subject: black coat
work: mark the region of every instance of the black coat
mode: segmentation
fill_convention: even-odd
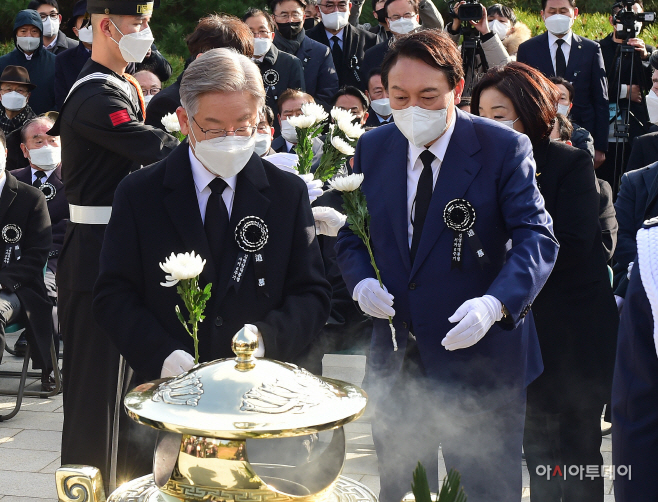
[[[532,306],[544,364],[544,372],[528,388],[528,400],[545,411],[553,413],[585,407],[589,404],[602,406],[609,396],[614,362],[618,316],[610,284],[602,243],[599,215],[600,198],[597,189],[591,158],[586,152],[562,143],[546,140],[534,146],[534,154],[537,166],[537,181],[548,211],[553,219],[554,231],[560,247],[556,263],[551,275]]]
[[[352,85],[363,91],[367,90],[367,84],[361,76],[361,69],[366,51],[377,44],[377,36],[371,33],[355,27],[348,25],[344,28],[343,35],[343,58],[342,62],[334,61],[339,81],[340,87],[347,85]],[[328,47],[331,47],[323,22],[322,22],[306,32],[308,37],[321,43]]]
[[[602,234],[602,242],[604,250],[604,256],[607,263],[612,259],[617,244],[618,224],[615,209],[613,203],[612,189],[610,185],[607,181],[597,178],[597,187],[600,199],[599,210],[599,218]]]
[[[394,122],[392,115],[389,117],[388,122],[380,122],[378,117],[375,111],[369,106],[368,113],[369,115],[364,126],[365,128],[372,127],[378,127],[385,124]]]
[[[79,41],[72,39],[68,37],[61,31],[59,31],[57,37],[57,41],[54,48],[49,51],[56,55],[64,52],[69,49],[74,48],[80,45]]]
[[[47,183],[51,184],[55,191],[54,197],[47,199],[47,205],[52,227],[52,245],[48,257],[48,268],[56,274],[58,257],[62,247],[69,217],[69,208],[64,189],[64,185],[61,179],[61,166],[60,164],[48,178]],[[18,181],[32,185],[32,176],[31,167],[29,166],[12,172]],[[39,190],[50,190],[45,182]]]
[[[173,253],[195,251],[203,257],[211,256],[199,210],[189,157],[189,144],[183,143],[165,160],[129,175],[118,187],[102,251],[100,275],[94,291],[94,313],[98,323],[106,330],[130,365],[139,375],[149,379],[158,378],[164,361],[174,350],[181,349],[194,353],[192,340],[176,317],[174,306],[180,303],[183,314],[187,315],[175,288],[166,288],[160,285],[165,275],[158,265]],[[269,239],[263,251],[269,297],[259,295],[252,259],[245,270],[239,291],[228,287],[239,250],[233,238],[227,244],[220,264],[208,258],[200,279],[201,287],[213,282],[212,296],[205,311],[206,319],[200,326],[200,360],[205,361],[232,356],[231,338],[246,323],[256,324],[263,336],[266,357],[291,362],[299,362],[328,318],[331,289],[326,280],[314,228],[314,224],[305,184],[296,176],[282,171],[254,154],[238,176],[229,227],[232,231],[240,220],[248,216],[260,216],[269,229]]]
[[[393,38],[381,42],[367,50],[365,53],[361,71],[362,78],[367,88],[368,76],[373,69],[380,69],[385,56],[389,49],[393,41]]]
[[[50,358],[50,348],[52,337],[52,304],[47,296],[44,280],[44,268],[52,243],[50,219],[44,195],[36,188],[17,181],[11,173],[6,172],[7,180],[0,196],[0,228],[4,229],[13,224],[21,230],[21,237],[18,243],[20,250],[20,260],[13,255],[10,263],[0,269],[0,287],[11,293],[15,293],[20,301],[23,313],[20,322],[26,324],[26,335],[32,349],[34,365],[37,368],[51,367]],[[9,245],[2,236],[3,255]]]
[[[632,144],[632,150],[625,170],[626,172],[635,170],[652,164],[658,160],[658,132],[651,132],[635,138]]]
[[[87,50],[83,44],[79,44],[75,47],[67,50],[58,54],[55,60],[55,82],[54,80],[56,109],[60,110],[68,93],[73,85],[86,62],[90,59],[91,53]]]
[[[171,65],[168,61],[157,48],[155,44],[152,44],[151,49],[151,54],[140,63],[135,63],[135,72],[137,72],[145,70],[154,73],[162,83],[168,80],[172,74],[172,69]]]
[[[165,131],[165,128],[161,121],[163,117],[171,113],[175,113],[176,109],[181,106],[180,97],[180,84],[182,79],[183,73],[181,73],[177,80],[172,84],[155,95],[148,104],[146,111],[145,125],[155,127]]]

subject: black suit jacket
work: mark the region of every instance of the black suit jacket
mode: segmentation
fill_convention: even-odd
[[[639,169],[655,162],[658,161],[658,132],[652,132],[636,137],[633,142],[631,152],[626,169],[627,172]]]
[[[17,243],[20,249],[20,260],[13,253],[10,262],[0,268],[0,285],[3,290],[16,294],[21,303],[22,311],[21,322],[26,324],[26,335],[32,349],[33,359],[36,368],[51,367],[50,358],[50,345],[52,338],[52,304],[47,296],[44,280],[44,269],[52,243],[50,219],[44,195],[37,189],[18,181],[11,173],[5,172],[7,180],[0,196],[0,229],[11,232],[7,226],[12,225],[20,229],[21,236]],[[4,235],[0,241],[3,256],[10,244]]]
[[[575,94],[570,118],[592,134],[596,150],[605,152],[608,148],[609,117],[608,104],[608,87],[603,58],[599,44],[574,33],[565,78],[575,86]],[[548,42],[548,33],[546,32],[520,44],[516,60],[538,69],[548,77],[555,75]]]
[[[372,47],[365,52],[364,59],[361,70],[362,80],[367,83],[369,74],[374,69],[380,69],[385,56],[389,49],[392,40],[385,40]]]
[[[350,25],[348,25],[344,28],[343,35],[343,58],[342,65],[335,61],[334,62],[338,76],[340,86],[351,85],[365,91],[368,86],[361,75],[361,69],[366,51],[377,44],[377,36],[371,33]],[[305,33],[308,37],[330,47],[331,45],[327,36],[324,24],[321,22]]]
[[[61,177],[61,166],[60,164],[48,178],[47,183],[51,184],[55,191],[54,197],[47,199],[47,205],[52,227],[52,245],[48,257],[48,268],[56,274],[58,255],[62,248],[68,220],[69,220],[69,206],[66,197],[63,183]],[[18,181],[31,185],[32,183],[32,176],[31,167],[29,166],[12,172]],[[40,189],[49,191],[50,187],[46,187],[45,184]]]
[[[207,260],[200,281],[200,287],[213,283],[212,294],[205,311],[206,320],[200,325],[200,360],[208,361],[223,357],[232,357],[231,338],[246,323],[255,324],[263,335],[266,357],[284,361],[304,363],[303,356],[328,318],[331,290],[326,279],[315,232],[306,186],[299,177],[282,171],[254,154],[238,176],[229,227],[231,237],[238,222],[248,216],[257,216],[265,222],[269,231],[268,241],[263,250],[268,297],[259,293],[252,258],[246,268],[239,291],[228,286],[240,250],[233,238],[227,240],[220,264],[211,258],[199,208],[189,158],[189,148],[186,141],[165,159],[150,167],[135,172],[122,181],[116,191],[111,221],[107,227],[100,262],[100,274],[94,290],[94,315],[135,371],[143,378],[158,378],[164,361],[174,350],[183,349],[193,354],[193,341],[176,317],[174,307],[178,304],[186,317],[187,313],[175,289],[161,286],[165,275],[159,266],[170,254],[194,251]],[[318,363],[312,369],[318,371]]]
[[[146,110],[146,116],[144,121],[145,125],[149,125],[165,131],[165,128],[161,121],[164,116],[171,113],[175,113],[176,109],[181,106],[180,97],[180,84],[182,79],[183,73],[181,73],[176,82],[156,94],[150,101]]]
[[[389,122],[380,122],[380,121],[376,113],[370,106],[368,112],[368,117],[364,126],[365,128],[372,127],[378,127],[385,124],[394,122],[393,117],[389,117]]]

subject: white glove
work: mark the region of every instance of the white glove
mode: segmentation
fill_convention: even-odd
[[[373,317],[385,319],[395,316],[395,310],[392,308],[394,297],[385,290],[381,288],[377,279],[371,278],[367,278],[359,282],[356,286],[353,292],[353,299],[358,302],[361,309],[364,313]]]
[[[310,174],[303,174],[297,175],[306,183],[310,202],[312,203],[314,201],[323,194],[322,185],[323,187],[323,182],[320,180],[314,180],[313,177],[315,175],[308,173]]]
[[[315,221],[316,233],[332,237],[336,237],[340,229],[346,223],[347,216],[329,207],[320,206],[318,207],[313,207],[312,210]]]
[[[620,314],[621,314],[624,303],[624,298],[617,295],[614,295],[619,315]]]
[[[264,342],[263,338],[260,332],[256,326],[251,324],[245,324],[244,329],[256,335],[258,339],[258,348],[253,354],[254,357],[264,357],[265,353],[265,349]]]
[[[194,365],[194,356],[183,350],[174,350],[165,360],[161,372],[161,378],[177,376],[191,369]]]
[[[627,279],[630,280],[631,273],[634,265],[634,262],[630,262],[628,266],[627,273]]]
[[[481,297],[468,300],[462,304],[448,320],[452,323],[459,322],[455,327],[450,330],[442,341],[442,345],[448,350],[455,350],[470,347],[479,341],[488,331],[495,322],[502,319],[502,305],[500,301],[494,297],[489,295],[485,295]]]

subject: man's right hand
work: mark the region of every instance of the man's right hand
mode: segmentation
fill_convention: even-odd
[[[395,316],[395,311],[392,307],[393,305],[394,297],[381,287],[376,279],[372,278],[367,278],[359,282],[356,286],[353,293],[353,299],[358,302],[361,309],[366,314],[376,318],[386,319]]]
[[[191,369],[194,365],[194,356],[183,350],[176,350],[167,357],[164,362],[161,373],[161,378],[177,376]]]
[[[606,153],[602,151],[596,150],[595,149],[594,164],[594,168],[597,169],[603,164],[606,158]]]

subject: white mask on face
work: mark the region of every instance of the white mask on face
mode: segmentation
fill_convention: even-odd
[[[6,152],[4,148],[0,146],[0,178],[3,175],[6,167]]]
[[[505,38],[510,27],[508,23],[504,23],[497,19],[495,19],[489,22],[489,27],[490,31],[497,35],[502,40]]]
[[[147,94],[143,95],[144,101],[145,106],[149,104],[149,103],[153,97],[153,95]]]
[[[40,37],[17,37],[16,42],[19,48],[26,52],[33,52],[39,47],[40,43]]]
[[[48,16],[44,22],[43,20],[43,33],[44,37],[52,37],[57,35],[59,30],[60,24],[59,18],[53,20]]]
[[[61,162],[61,147],[57,147],[50,145],[49,145],[36,149],[29,149],[28,152],[31,164],[40,168],[46,171],[50,171],[56,168]]]
[[[93,43],[93,32],[92,27],[90,24],[89,26],[82,28],[81,27],[78,31],[78,37],[81,42],[89,44]]]
[[[297,137],[297,133],[295,127],[290,124],[287,120],[281,120],[281,136],[288,142],[296,145],[298,140]]]
[[[255,147],[254,151],[258,156],[262,156],[268,152],[270,148],[272,138],[269,132],[266,134],[256,133],[255,138],[256,136],[255,143]]]
[[[549,32],[557,36],[566,34],[570,29],[574,22],[574,18],[565,15],[559,14],[555,14],[551,16],[546,18],[545,18],[544,22],[546,27]]]
[[[344,12],[336,11],[329,14],[324,14],[321,10],[322,21],[325,27],[331,30],[339,30],[343,28],[348,24],[349,20],[349,11]]]
[[[272,39],[268,37],[266,38],[254,38],[254,57],[257,58],[264,56],[269,50],[272,44]]]
[[[405,137],[415,146],[420,148],[426,145],[441,136],[447,128],[447,115],[448,107],[438,110],[430,110],[414,106],[399,110],[392,109],[395,124]]]
[[[508,127],[512,129],[514,129],[514,123],[519,120],[520,117],[516,117],[518,118],[514,120],[501,120],[497,122]]]
[[[192,136],[195,140],[195,145],[191,146],[196,157],[204,166],[209,171],[215,175],[224,178],[229,178],[238,174],[244,167],[251,157],[254,152],[255,142],[255,134],[250,137],[242,136],[227,136],[223,138],[216,138],[208,140],[198,141],[195,136],[193,128],[190,128]]]
[[[564,115],[566,117],[568,116],[569,112],[569,105],[559,104],[557,106],[557,113]]]
[[[658,124],[658,95],[652,90],[646,95],[646,103],[648,111],[649,117],[650,122],[654,124]]]
[[[138,32],[125,35],[121,32],[113,21],[111,21],[117,30],[122,36],[119,42],[113,39],[118,46],[125,61],[128,63],[132,62],[141,63],[144,59],[154,40],[152,33],[149,27]]]
[[[383,117],[387,117],[392,114],[392,110],[390,106],[390,102],[389,98],[384,98],[380,99],[371,101],[371,106],[374,112]]]
[[[17,111],[21,110],[26,106],[27,102],[27,97],[17,92],[13,91],[3,95],[1,99],[2,106],[7,110],[13,111]]]
[[[403,35],[407,34],[416,29],[420,26],[415,16],[409,19],[401,18],[398,20],[389,22],[389,28],[392,32],[396,34]]]

